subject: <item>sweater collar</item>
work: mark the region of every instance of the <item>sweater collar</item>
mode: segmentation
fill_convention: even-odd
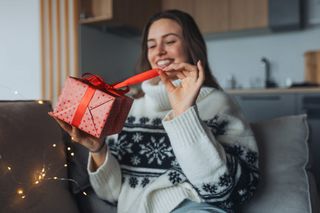
[[[163,111],[170,110],[171,108],[168,96],[166,89],[164,85],[161,81],[158,83],[154,83],[153,79],[145,81],[141,84],[142,88],[142,89],[145,94],[146,101],[148,102],[149,106],[153,106],[156,110]],[[214,90],[214,88],[206,87],[202,87],[198,96],[197,101],[197,102],[202,100],[204,98]],[[177,80],[173,82],[176,85],[180,84],[180,80]]]

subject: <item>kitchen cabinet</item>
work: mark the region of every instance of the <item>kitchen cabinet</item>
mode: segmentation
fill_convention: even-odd
[[[202,33],[223,32],[228,31],[229,27],[229,0],[162,0],[162,10],[174,9],[178,9],[186,12],[193,16],[199,27]]]
[[[229,2],[225,0],[203,0],[199,1],[196,2],[200,2],[199,3],[195,5],[194,17],[199,26],[199,27],[203,33],[204,33],[224,32],[229,30]]]
[[[174,9],[178,9],[193,15],[195,11],[194,8],[196,4],[196,1],[194,0],[162,0],[161,3],[162,1],[161,9],[164,10]],[[201,0],[200,0],[199,3],[203,1]]]
[[[256,29],[270,29],[276,31],[284,29],[292,29],[301,25],[301,17],[300,8],[302,8],[301,0],[284,0],[292,2],[286,4],[282,1],[274,0],[151,0],[138,0],[134,1],[130,0],[79,0],[81,4],[80,24],[96,24],[101,23],[109,27],[127,27],[141,31],[146,21],[146,19],[156,12],[163,10],[174,9],[178,9],[186,12],[193,16],[199,26],[200,30],[205,34],[223,32],[242,31]]]
[[[267,28],[268,26],[268,0],[229,0],[229,9],[230,7],[229,15],[230,13],[229,19],[230,27],[229,25],[229,30],[243,30],[250,29]]]
[[[80,0],[80,24],[104,24],[105,26],[116,27],[125,27],[141,31],[146,21],[146,17],[149,17],[153,14],[161,10],[161,0],[134,0],[136,1],[128,0]]]
[[[193,16],[199,26],[202,33],[207,33],[224,32],[241,30],[261,28],[266,28],[268,25],[268,0],[189,0],[185,1],[181,0],[162,0],[162,10],[171,9],[180,9],[189,13]]]
[[[239,104],[245,116],[249,121],[253,122],[277,117],[287,115],[292,115],[296,114],[297,110],[295,94],[244,94],[240,95],[233,96]]]
[[[296,28],[301,25],[301,14],[299,9],[302,8],[302,3],[298,0],[285,0],[286,2],[275,0],[185,0],[187,1],[179,0],[162,0],[162,10],[171,9],[179,9],[187,12],[191,14],[197,22],[202,33],[207,34],[221,32],[227,32],[242,31],[260,29],[269,29],[272,31],[280,31],[286,29],[288,30]]]

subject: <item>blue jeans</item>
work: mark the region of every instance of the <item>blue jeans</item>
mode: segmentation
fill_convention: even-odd
[[[183,201],[170,213],[227,213],[226,211],[214,206],[207,203],[198,203],[187,199]]]

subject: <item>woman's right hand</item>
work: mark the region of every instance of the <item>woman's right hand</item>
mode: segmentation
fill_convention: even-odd
[[[93,137],[95,136],[90,135],[67,123],[54,117],[53,117],[58,123],[61,127],[63,129],[71,136],[71,139],[72,141],[80,144],[87,148],[90,152],[95,153],[99,153],[96,151],[104,151],[105,153],[105,149],[102,149],[105,144],[104,137],[98,138]]]
[[[52,116],[57,122],[61,127],[63,129],[71,136],[72,141],[80,144],[87,148],[92,154],[92,159],[93,159],[92,163],[91,168],[92,171],[96,171],[104,162],[106,158],[107,154],[107,146],[105,142],[105,137],[95,138],[94,136],[90,135],[67,123]]]

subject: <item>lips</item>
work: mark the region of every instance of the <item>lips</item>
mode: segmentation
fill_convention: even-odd
[[[163,68],[171,64],[173,61],[172,59],[160,59],[162,60],[158,60],[156,63],[156,64],[159,68]]]

